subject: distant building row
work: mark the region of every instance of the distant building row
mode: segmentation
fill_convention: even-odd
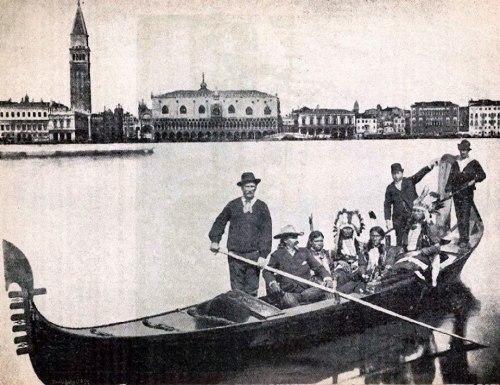
[[[304,107],[294,110],[288,115],[283,118],[284,130],[298,132],[305,135],[317,137],[355,137],[360,138],[374,136],[401,136],[405,135],[431,137],[436,136],[457,135],[457,134],[483,137],[494,136],[500,136],[500,101],[482,100],[471,100],[468,107],[461,107],[448,101],[418,102],[411,106],[411,111],[395,107],[382,108],[379,104],[376,108],[359,113],[359,104],[355,103],[352,111],[342,109],[312,108]]]

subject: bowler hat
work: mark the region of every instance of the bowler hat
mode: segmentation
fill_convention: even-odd
[[[466,150],[470,151],[471,150],[471,146],[469,141],[464,139],[464,140],[461,141],[457,146],[459,150]]]
[[[393,173],[393,174],[397,172],[403,172],[404,170],[401,165],[400,163],[395,163],[391,165],[391,173]]]
[[[297,232],[293,225],[286,225],[280,229],[280,231],[276,236],[275,234],[274,239],[279,239],[284,238],[288,236],[300,236],[304,234],[303,232]]]
[[[238,186],[242,186],[246,184],[247,183],[252,183],[259,184],[261,181],[261,179],[255,178],[254,174],[251,172],[246,172],[242,174],[241,179],[237,184]]]

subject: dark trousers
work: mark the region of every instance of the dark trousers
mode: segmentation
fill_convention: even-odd
[[[407,235],[406,233],[407,229],[407,221],[402,220],[404,221],[393,221],[393,226],[395,230],[396,236],[396,245],[399,246],[403,246],[405,239]]]
[[[469,237],[470,217],[473,201],[474,191],[467,191],[464,193],[459,193],[453,197],[454,201],[456,215],[459,234],[459,242],[463,242],[467,243],[469,241]]]
[[[256,297],[258,293],[260,269],[256,267],[230,257],[228,258],[231,288],[233,290],[239,290]],[[256,252],[246,253],[232,252],[235,254],[254,261],[258,261],[259,254],[257,250]]]
[[[313,287],[311,287],[304,290],[300,293],[295,293],[285,292],[281,299],[281,304],[282,308],[288,308],[298,306],[298,305],[311,303],[327,299],[336,299],[335,294],[326,292],[320,289]]]

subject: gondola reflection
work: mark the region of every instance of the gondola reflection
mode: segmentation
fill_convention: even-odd
[[[220,382],[243,383],[247,382],[260,383],[364,383],[368,384],[379,383],[389,384],[400,383],[473,383],[477,381],[475,374],[470,372],[466,353],[479,347],[406,322],[392,321],[370,328],[360,333],[339,338],[331,342],[289,353],[251,360],[247,363],[246,367],[234,372],[227,372],[219,378]],[[480,304],[464,284],[458,282],[438,291],[429,293],[421,303],[418,312],[418,319],[433,326],[442,328],[460,335],[467,336],[467,320],[479,311]]]

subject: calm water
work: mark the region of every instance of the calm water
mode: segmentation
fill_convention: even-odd
[[[256,194],[270,207],[275,232],[288,222],[307,233],[309,214],[314,213],[315,226],[326,234],[326,248],[333,244],[331,232],[337,211],[343,208],[360,209],[368,226],[374,225],[365,213],[373,209],[382,224],[385,186],[390,182],[390,164],[399,160],[408,176],[442,154],[456,151],[456,140],[414,140],[404,141],[289,142],[185,144],[155,144],[155,155],[148,157],[93,159],[85,158],[0,161],[0,179],[2,183],[0,218],[0,236],[16,244],[30,259],[35,275],[35,286],[47,288],[48,294],[37,298],[37,304],[44,315],[53,322],[69,326],[86,326],[124,320],[164,311],[207,299],[229,289],[229,282],[226,258],[209,253],[208,231],[215,217],[229,200],[240,195],[236,182],[243,171],[252,171],[263,180]],[[256,360],[240,370],[215,378],[224,382],[301,382],[391,383],[500,382],[497,365],[500,361],[498,329],[500,297],[498,293],[498,250],[500,165],[499,142],[495,140],[472,140],[473,154],[483,165],[488,178],[477,187],[476,203],[485,223],[485,233],[481,243],[463,270],[462,279],[464,285],[443,296],[436,308],[423,315],[425,321],[450,330],[458,330],[470,338],[490,344],[490,348],[458,354],[450,353],[412,361],[423,352],[432,354],[446,350],[450,341],[447,337],[402,323],[395,322],[329,343],[281,355],[265,362]],[[0,295],[0,358],[2,365],[0,384],[38,384],[27,356],[15,356],[6,295]],[[434,188],[437,173],[432,171],[419,185]],[[42,151],[51,147],[10,147],[1,150]],[[69,145],[63,149],[90,148],[82,145]],[[467,311],[456,314],[456,302]]]

